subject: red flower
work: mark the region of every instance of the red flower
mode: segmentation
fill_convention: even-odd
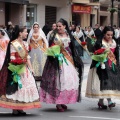
[[[96,36],[91,36],[91,38],[97,39]]]
[[[88,43],[86,42],[81,42],[81,45],[86,45]]]
[[[54,46],[55,44],[56,43],[52,43],[50,47]]]
[[[14,59],[16,60],[11,60],[10,63],[12,63],[16,65],[24,64],[28,61],[25,59]]]
[[[93,53],[96,55],[98,55],[104,53],[105,49],[103,48],[97,50]]]

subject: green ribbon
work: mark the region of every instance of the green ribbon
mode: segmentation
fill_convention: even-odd
[[[101,62],[99,62],[96,64],[96,68],[98,68]],[[102,62],[106,62],[108,60],[106,59]]]
[[[12,74],[13,78],[13,82],[12,81],[11,85],[14,83],[17,83],[18,81],[18,85],[21,90],[22,86],[21,79],[20,75],[17,74],[17,72],[13,72]]]
[[[64,62],[68,65],[67,61],[63,54],[61,53],[59,54],[55,54],[55,57],[58,58],[58,59],[60,66],[63,62],[64,59]]]
[[[115,65],[112,61],[112,69],[115,73]]]

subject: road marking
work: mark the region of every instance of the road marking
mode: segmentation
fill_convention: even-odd
[[[77,118],[77,117],[80,118],[85,118],[92,119],[90,118],[95,119],[108,120],[120,120],[120,119],[116,118],[110,118],[98,117],[86,116],[68,116],[74,118],[74,117]]]
[[[13,114],[10,112],[0,112],[0,114]],[[32,114],[30,113],[25,113],[28,114]]]

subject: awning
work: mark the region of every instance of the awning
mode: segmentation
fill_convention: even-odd
[[[29,4],[29,1],[27,0],[0,0],[0,2],[5,2],[12,3],[21,4],[25,4],[25,5]]]

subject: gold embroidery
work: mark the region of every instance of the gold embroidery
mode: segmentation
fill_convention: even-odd
[[[116,59],[114,54],[110,49],[110,45],[103,40],[102,43],[106,49],[107,48],[110,52],[108,54],[107,58],[108,56],[108,60],[109,58],[115,65],[116,63]]]
[[[54,39],[54,43],[61,46],[61,53],[74,65],[73,59],[72,58],[68,52],[66,51],[60,38],[58,34],[56,34],[56,36],[57,40],[55,41]]]
[[[34,71],[34,75],[36,76],[40,76],[40,70],[39,72],[40,64],[38,61],[37,55],[35,53],[33,57],[34,59],[32,63],[32,67]]]
[[[41,61],[39,63],[37,54],[34,54],[33,58],[32,67],[34,70],[34,75],[37,76],[41,76],[43,71],[46,60],[47,57],[43,54],[45,53],[41,53]]]
[[[28,54],[27,50],[26,50],[25,46],[21,45],[18,41],[19,40],[13,40],[15,41],[11,42],[14,47],[15,48],[19,55],[22,59],[26,59]]]

